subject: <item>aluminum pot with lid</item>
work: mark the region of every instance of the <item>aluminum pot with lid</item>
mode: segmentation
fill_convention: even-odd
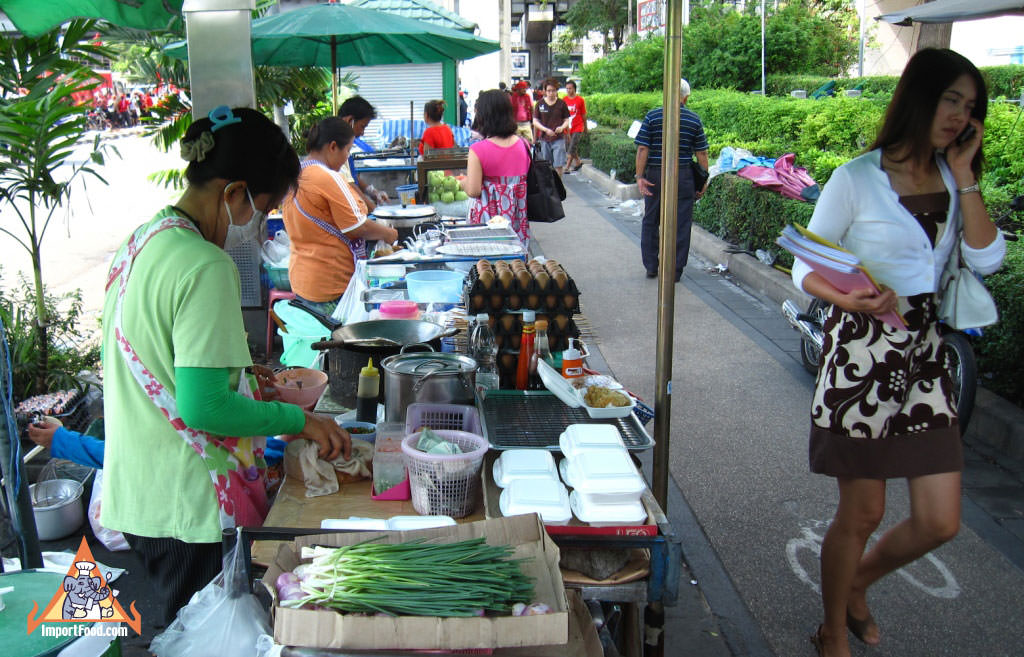
[[[385,420],[389,422],[404,422],[407,408],[411,403],[473,404],[477,363],[471,358],[459,354],[434,352],[406,352],[404,346],[402,352],[384,359],[381,365],[384,371],[385,409]]]
[[[411,205],[405,206],[398,204],[377,206],[370,215],[377,222],[396,229],[399,235],[399,242],[414,236],[414,227],[424,223],[434,223],[437,219],[436,209],[429,205]]]

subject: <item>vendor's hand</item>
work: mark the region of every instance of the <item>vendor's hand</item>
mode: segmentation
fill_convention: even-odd
[[[635,180],[637,181],[638,188],[642,196],[654,196],[653,192],[651,189],[653,185],[650,181],[643,177],[639,177]]]
[[[45,448],[50,448],[53,440],[54,435],[58,427],[57,425],[43,422],[30,424],[27,431],[29,438],[35,443]]]
[[[302,432],[296,436],[315,442],[318,446],[318,457],[331,462],[341,454],[347,459],[351,457],[351,438],[348,432],[340,427],[333,419],[322,417],[308,411],[304,411],[306,422]]]
[[[255,376],[262,400],[267,401],[273,401],[277,399],[279,395],[274,385],[277,381],[275,373],[270,368],[260,365],[253,364],[252,369],[253,375]]]
[[[872,289],[858,289],[843,295],[837,303],[841,308],[850,312],[862,312],[878,316],[898,311],[898,297],[894,291],[886,290],[880,293]]]
[[[389,203],[390,199],[388,195],[385,191],[381,190],[376,193],[376,200],[377,204],[381,205],[385,205]]]

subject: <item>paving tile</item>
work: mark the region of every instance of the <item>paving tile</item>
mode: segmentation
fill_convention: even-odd
[[[1000,486],[968,489],[968,494],[971,499],[997,520],[1008,519],[1024,519],[1024,498],[1021,494],[1021,486]]]

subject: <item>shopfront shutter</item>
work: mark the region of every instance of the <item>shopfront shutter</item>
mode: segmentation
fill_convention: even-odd
[[[408,122],[410,115],[410,100],[414,102],[413,117],[416,121],[422,121],[424,105],[427,101],[443,98],[442,63],[376,66],[372,67],[345,67],[340,69],[342,75],[350,72],[357,75],[358,94],[371,103],[377,110],[378,119],[370,123],[364,136],[366,140],[378,147],[387,146],[381,143],[380,132],[385,120],[403,120]]]

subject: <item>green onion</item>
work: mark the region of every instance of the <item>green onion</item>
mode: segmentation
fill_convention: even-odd
[[[377,543],[373,540],[338,548],[315,547],[303,549],[303,559],[312,555],[312,563],[297,569],[301,590],[307,595],[295,600],[281,600],[282,606],[295,607],[311,605],[331,608],[350,613],[431,616],[476,616],[481,610],[508,613],[516,602],[531,602],[534,591],[532,580],[523,574],[520,559],[512,559],[513,549],[509,546],[490,546],[482,537],[444,544],[427,543],[422,539],[396,544]]]

